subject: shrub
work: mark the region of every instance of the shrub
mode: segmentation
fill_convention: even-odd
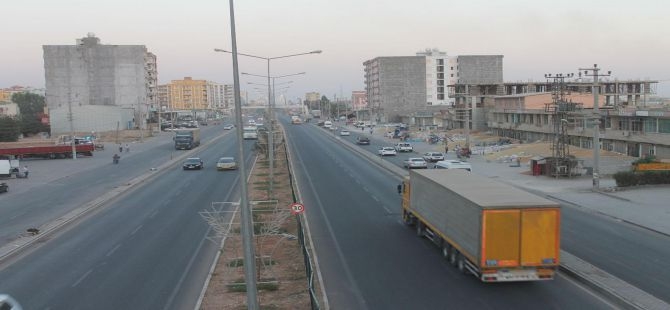
[[[613,175],[613,179],[614,178],[618,187],[625,187],[639,185],[662,184],[670,184],[670,171],[655,171],[633,172],[629,172],[625,171],[623,172],[618,172]]]

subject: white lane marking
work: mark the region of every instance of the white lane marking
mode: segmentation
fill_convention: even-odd
[[[108,257],[112,255],[121,245],[122,244],[117,244],[116,246],[109,251],[106,255],[106,257]]]
[[[159,211],[158,209],[156,210],[154,210],[149,216],[149,218],[153,218]]]
[[[72,286],[73,287],[75,287],[83,281],[93,270],[94,269],[89,269],[86,273],[79,278]]]
[[[143,225],[139,225],[133,232],[132,231],[130,235],[132,236],[133,235],[139,231]]]

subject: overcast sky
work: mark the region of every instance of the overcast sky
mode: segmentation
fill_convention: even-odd
[[[276,82],[293,80],[286,96],[291,99],[302,98],[307,91],[317,91],[331,98],[335,95],[349,97],[352,90],[364,90],[362,62],[379,56],[407,56],[428,48],[437,48],[451,55],[504,54],[504,81],[543,80],[544,73],[569,73],[596,63],[606,71],[612,70],[612,78],[670,80],[670,0],[560,0],[472,0],[462,1],[428,0],[399,1],[365,0],[237,0],[235,6],[238,51],[269,58],[321,49],[323,53],[271,61],[271,75],[277,76],[306,71],[307,75],[280,79]],[[214,53],[213,48],[231,49],[229,4],[226,0],[184,0],[25,0],[20,1],[3,1],[0,22],[0,88],[16,85],[44,87],[43,45],[71,45],[91,31],[105,44],[128,45],[144,45],[158,57],[159,84],[187,76],[223,83],[232,83],[232,60],[230,54]],[[267,73],[267,63],[262,60],[240,57],[240,71],[262,75]],[[265,83],[265,79],[242,76],[242,89],[254,94],[251,83]],[[670,81],[658,83],[658,93],[670,98]]]

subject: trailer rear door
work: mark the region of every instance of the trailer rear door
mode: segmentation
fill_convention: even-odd
[[[527,209],[522,211],[521,222],[522,227],[521,244],[521,265],[526,266],[550,266],[559,264],[559,254],[560,248],[559,239],[560,211],[557,209]]]
[[[520,242],[520,228],[521,212],[518,210],[484,210],[482,216],[482,253],[480,263],[482,267],[515,267],[519,265]]]

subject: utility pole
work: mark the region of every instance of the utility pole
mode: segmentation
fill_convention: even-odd
[[[76,159],[77,156],[76,153],[75,136],[73,122],[72,101],[71,94],[69,91],[68,98],[68,118],[70,123],[71,141],[72,155],[72,159]]]
[[[593,76],[593,92],[594,98],[593,111],[593,115],[592,119],[594,124],[593,145],[594,165],[593,170],[593,191],[599,191],[599,170],[600,148],[600,117],[598,97],[599,89],[598,79],[602,76],[610,76],[612,71],[608,71],[607,74],[601,74],[598,72],[602,69],[597,67],[597,64],[594,64],[593,68],[580,68],[579,76],[581,77],[583,71],[585,76]]]

